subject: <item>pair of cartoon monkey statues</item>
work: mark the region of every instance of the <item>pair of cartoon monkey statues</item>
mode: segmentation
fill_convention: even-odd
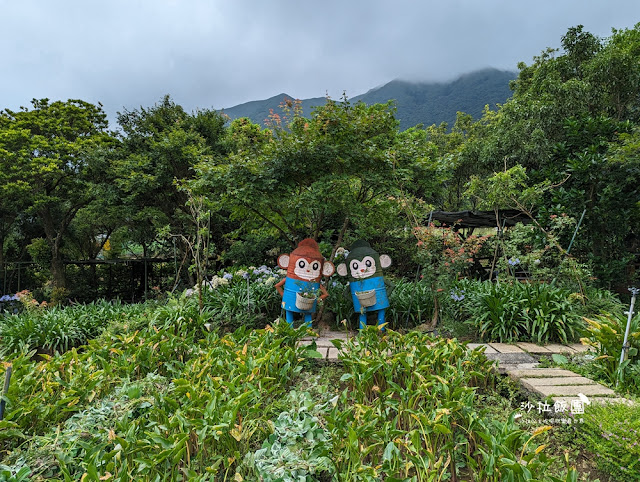
[[[311,326],[312,315],[316,309],[316,294],[321,293],[318,299],[325,299],[328,295],[326,288],[320,284],[321,276],[332,276],[336,269],[333,263],[324,259],[315,240],[308,238],[301,241],[290,254],[281,254],[278,259],[278,265],[287,271],[287,276],[275,286],[282,298],[282,307],[286,314],[286,322],[293,324],[295,314],[301,314],[304,322]],[[390,266],[391,258],[387,255],[379,255],[366,241],[360,240],[353,244],[345,262],[337,266],[337,271],[340,276],[348,276],[350,290],[355,312],[359,313],[359,322],[361,330],[367,325],[367,313],[377,312],[378,325],[385,325],[385,311],[389,306],[386,286],[382,270]]]

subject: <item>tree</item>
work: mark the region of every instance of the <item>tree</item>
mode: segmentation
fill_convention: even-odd
[[[635,172],[635,160],[612,162],[613,155],[619,159],[620,145],[639,120],[640,104],[640,23],[632,29],[613,32],[610,38],[600,39],[584,31],[582,26],[571,28],[562,39],[562,52],[547,48],[530,66],[520,63],[520,75],[513,84],[514,96],[495,112],[485,114],[478,136],[463,145],[460,151],[467,163],[483,166],[486,176],[518,166],[525,167],[531,186],[547,180],[558,187],[545,192],[537,207],[538,220],[543,226],[549,222],[549,216],[566,213],[578,220],[586,208],[586,214],[573,253],[584,262],[588,261],[603,285],[611,286],[612,281],[623,279],[625,266],[630,258],[629,248],[634,242],[628,239],[632,232],[628,222],[629,208],[637,203],[637,177],[628,177],[629,172]]]
[[[380,222],[388,211],[391,195],[396,194],[397,178],[406,174],[405,156],[393,157],[398,125],[391,103],[368,106],[363,103],[351,104],[346,98],[339,102],[329,99],[325,105],[314,110],[309,119],[303,118],[299,101],[285,100],[284,115],[272,114],[270,129],[262,130],[246,120],[233,121],[228,132],[236,149],[222,162],[213,164],[206,162],[197,167],[201,181],[233,218],[242,219],[245,235],[254,230],[263,230],[288,241],[292,247],[303,237],[329,240],[337,247],[349,229],[365,234],[385,228]]]
[[[118,176],[117,185],[121,192],[122,210],[125,214],[125,223],[129,232],[129,238],[143,246],[144,257],[148,255],[148,247],[158,239],[158,230],[169,226],[169,232],[186,234],[191,228],[191,218],[186,191],[178,189],[178,183],[193,178],[195,165],[205,159],[215,159],[227,149],[222,142],[226,119],[220,114],[212,110],[199,110],[190,114],[173,102],[169,96],[165,96],[162,101],[147,109],[143,108],[118,114],[118,121],[122,129],[121,144],[115,163]],[[184,244],[182,251],[187,253],[188,247]]]
[[[32,111],[24,108],[18,111],[5,110],[0,115],[0,152],[2,156],[5,182],[2,192],[8,195],[3,203],[20,203],[28,189],[28,211],[37,217],[43,228],[51,253],[51,271],[54,288],[64,290],[66,286],[62,250],[64,238],[77,213],[96,198],[95,186],[104,180],[104,170],[97,165],[93,154],[96,149],[111,145],[114,139],[107,131],[108,123],[102,107],[80,100],[57,101],[50,103],[48,99],[32,100]]]

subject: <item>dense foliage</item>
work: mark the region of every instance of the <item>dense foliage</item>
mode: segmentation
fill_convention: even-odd
[[[228,123],[223,115],[207,109],[187,113],[167,96],[152,107],[123,112],[118,116],[119,132],[109,133],[102,107],[75,100],[63,101],[33,100],[32,107],[0,114],[0,145],[2,204],[0,208],[0,264],[6,293],[16,292],[21,273],[38,299],[56,302],[86,295],[85,278],[76,277],[66,261],[138,256],[171,259],[175,265],[171,278],[155,285],[195,284],[193,241],[206,234],[206,249],[198,252],[221,266],[273,263],[275,256],[308,235],[318,240],[328,259],[341,247],[362,236],[393,257],[397,273],[413,272],[424,260],[417,245],[414,228],[426,228],[431,209],[518,208],[533,217],[534,240],[508,256],[523,259],[536,249],[556,258],[549,268],[560,269],[559,263],[572,262],[603,287],[623,289],[634,276],[633,263],[639,248],[640,194],[639,122],[640,28],[613,30],[610,38],[597,38],[578,25],[561,38],[561,49],[547,49],[529,65],[522,63],[510,100],[476,119],[461,113],[454,124],[399,130],[393,103],[367,105],[329,99],[311,112],[303,112],[300,102],[287,100],[281,112],[271,112],[266,130],[244,118]],[[496,249],[491,271],[499,267],[505,244]],[[94,263],[89,284],[105,283]],[[34,262],[20,273],[12,262]],[[555,232],[559,218],[566,219],[565,229]]]
[[[119,316],[105,327],[105,331],[82,347],[32,360],[33,352],[20,351],[12,355],[13,380],[9,390],[4,421],[0,421],[0,478],[12,480],[220,480],[434,480],[457,477],[487,480],[526,479],[557,481],[547,473],[552,459],[531,442],[552,428],[543,426],[532,432],[517,425],[513,414],[505,420],[495,420],[481,407],[479,395],[496,384],[491,363],[478,351],[469,351],[461,343],[418,333],[403,335],[389,330],[384,336],[376,327],[368,327],[357,340],[340,342],[344,367],[328,378],[317,377],[307,360],[319,356],[314,346],[297,345],[307,328],[293,330],[284,322],[258,330],[239,329],[226,335],[205,330],[208,316],[201,316],[194,297],[132,307],[114,306]],[[571,468],[565,480],[575,480],[575,471]]]

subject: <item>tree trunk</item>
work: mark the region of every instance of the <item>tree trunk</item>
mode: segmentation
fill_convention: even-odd
[[[3,287],[2,295],[7,294],[6,292],[5,294],[6,289],[5,282],[6,277],[5,276],[5,269],[4,271],[5,265],[3,248],[4,244],[4,237],[3,233],[0,232],[0,276],[2,276],[2,282],[3,284],[2,289]]]
[[[52,247],[51,271],[53,283],[54,288],[62,289],[66,289],[66,284],[65,269],[63,261],[62,261],[57,243],[55,243]]]
[[[66,289],[66,279],[64,271],[64,265],[61,258],[60,245],[62,239],[62,235],[66,226],[62,226],[60,230],[56,230],[53,219],[49,210],[45,207],[40,212],[41,217],[47,240],[50,246],[52,258],[51,261],[51,274],[54,288],[62,289]]]

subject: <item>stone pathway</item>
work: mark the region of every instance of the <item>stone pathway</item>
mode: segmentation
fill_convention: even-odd
[[[531,343],[517,343],[513,344],[497,343],[480,344],[476,343],[468,343],[468,349],[483,349],[487,358],[496,361],[499,373],[507,375],[521,384],[526,390],[542,399],[550,399],[554,402],[565,402],[569,403],[580,398],[579,393],[588,398],[588,403],[615,403],[619,402],[632,403],[627,399],[616,397],[613,390],[568,370],[557,368],[538,368],[538,360],[540,356],[550,356],[554,354],[570,354],[586,352],[590,348],[581,344],[571,344],[567,345],[553,344],[542,346]],[[327,331],[316,337],[306,337],[301,340],[301,345],[310,345],[315,341],[317,349],[322,355],[322,359],[328,363],[337,363],[339,351],[330,340],[357,336],[357,333]]]
[[[316,350],[322,354],[324,362],[335,363],[339,362],[338,357],[339,350],[330,341],[336,339],[345,339],[357,336],[357,333],[350,333],[344,332],[333,331],[329,332],[323,332],[319,337],[305,337],[300,342],[301,345],[311,345],[315,340],[316,346]]]
[[[589,348],[581,344],[572,344],[568,345],[550,344],[542,346],[531,343],[504,344],[500,343],[490,343],[488,344],[468,344],[469,349],[484,348],[487,358],[496,360],[498,364],[498,371],[519,382],[527,391],[544,399],[548,398],[555,402],[565,402],[570,403],[576,400],[584,400],[584,403],[610,403],[620,402],[631,403],[626,399],[615,397],[615,392],[609,388],[571,371],[559,368],[538,368],[537,357],[556,354],[571,354],[587,352]],[[584,395],[586,400],[579,396]]]

